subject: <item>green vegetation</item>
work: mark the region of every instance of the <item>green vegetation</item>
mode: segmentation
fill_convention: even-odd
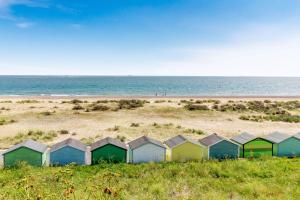
[[[62,135],[66,135],[70,133],[69,132],[68,130],[61,130],[57,132]]]
[[[24,133],[20,133],[16,135],[13,137],[8,137],[0,138],[0,148],[7,148],[11,146],[22,142],[28,139],[31,139],[43,142],[46,142],[51,141],[59,135],[54,131],[45,132],[40,130],[30,130]]]
[[[162,103],[166,102],[166,100],[155,100],[154,103]]]
[[[196,110],[210,110],[208,106],[206,105],[202,105],[192,104],[189,104],[185,105],[185,107],[186,109],[191,111]]]
[[[243,120],[259,122],[268,121],[279,122],[277,121],[292,123],[300,123],[300,117],[299,115],[283,114],[275,114],[271,115],[264,115],[266,116],[258,115],[241,115],[239,119]]]
[[[14,123],[17,121],[13,119],[0,118],[0,126],[9,124]]]
[[[146,102],[147,104],[147,101],[141,100],[137,100],[133,99],[131,100],[120,100],[118,103],[118,108],[121,109],[133,109],[141,107],[143,107]]]
[[[106,129],[106,131],[115,132],[120,134],[129,135],[134,138],[138,137],[142,134],[143,135],[147,135],[151,137],[151,135],[162,135],[164,140],[167,137],[172,137],[179,134],[188,135],[205,135],[206,133],[202,130],[186,128],[179,125],[175,125],[172,123],[159,123],[155,122],[151,124],[139,124],[133,123],[129,125],[129,127],[122,126],[118,126],[116,125],[113,127]]]
[[[9,111],[11,109],[6,107],[1,107],[0,110],[5,111]]]
[[[148,101],[131,99],[132,100],[99,100],[91,103],[87,105],[81,105],[89,102],[85,101],[74,99],[75,100],[67,101],[62,101],[63,105],[65,103],[74,104],[73,108],[71,109],[77,111],[81,110],[85,110],[85,112],[100,111],[117,111],[123,109],[133,109],[141,107],[143,107],[145,103],[149,103]],[[102,105],[105,104],[107,105]]]
[[[183,133],[192,133],[200,135],[205,135],[206,133],[204,131],[195,129],[187,129],[183,131],[185,132]]]
[[[131,123],[130,127],[139,127],[139,123]]]
[[[45,116],[49,116],[55,113],[55,111],[49,112],[51,111],[43,111],[45,112],[41,112],[40,114]]]
[[[268,100],[260,101],[234,101],[230,100],[226,103],[222,104],[218,101],[210,100],[200,100],[194,101],[181,100],[181,103],[185,103],[184,108],[189,111],[202,110],[211,110],[223,112],[237,112],[242,113],[248,112],[253,113],[261,113],[264,115],[241,115],[239,119],[244,120],[259,122],[268,121],[278,121],[292,123],[300,123],[300,115],[293,114],[289,111],[299,111],[300,107],[300,101],[272,101]]]
[[[19,100],[21,101],[17,101],[16,103],[21,104],[26,104],[24,103],[28,104],[35,103],[40,103],[40,101],[36,100]]]
[[[27,199],[31,200],[42,199],[137,199],[141,200],[145,199],[173,199],[177,200],[188,199],[194,200],[209,199],[300,199],[300,159],[284,159],[274,158],[270,159],[264,158],[265,159],[243,160],[232,160],[221,162],[214,161],[181,163],[139,164],[140,165],[122,164],[103,164],[91,166],[85,166],[49,167],[43,168],[31,167],[24,164],[17,168],[6,169],[0,170],[0,199]]]
[[[117,135],[116,139],[120,140],[121,142],[125,142],[126,141],[126,137],[125,136]]]
[[[0,101],[0,103],[14,103],[10,100],[3,100],[5,101]]]
[[[77,104],[73,106],[72,110],[83,110],[85,108],[80,105]]]
[[[101,105],[95,104],[97,105],[92,105],[90,110],[95,111],[105,111],[110,110],[110,107],[109,107],[105,105]]]

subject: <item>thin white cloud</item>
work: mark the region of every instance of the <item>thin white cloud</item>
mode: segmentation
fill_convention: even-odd
[[[57,4],[55,5],[54,6],[54,7],[61,11],[65,13],[73,14],[77,14],[79,11],[73,8],[65,6],[61,4]]]
[[[74,29],[77,29],[78,30],[83,28],[83,25],[76,23],[72,24],[69,26]]]
[[[242,76],[300,76],[300,58],[299,54],[300,50],[300,40],[299,36],[300,30],[285,29],[281,26],[276,27],[260,26],[250,28],[234,32],[232,37],[226,44],[222,44],[211,46],[195,46],[180,48],[171,51],[172,57],[160,61],[159,68],[153,73],[160,74],[165,74],[172,73],[178,75],[195,75]]]
[[[29,7],[36,7],[47,8],[48,6],[47,0],[9,0],[0,0],[0,19],[3,19],[16,21],[20,20],[18,17],[12,14],[12,7],[18,5],[23,5]]]
[[[22,23],[18,23],[15,25],[19,28],[24,29],[29,28],[35,25],[34,23],[28,22],[20,22]]]

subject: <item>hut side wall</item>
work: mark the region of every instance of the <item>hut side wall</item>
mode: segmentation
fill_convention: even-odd
[[[146,144],[133,150],[132,151],[132,162],[134,163],[153,162],[160,162],[165,161],[166,157],[166,149],[153,144]]]
[[[20,162],[26,162],[30,165],[37,166],[41,166],[42,164],[42,153],[41,153],[25,147],[21,147],[4,155],[4,166],[7,167],[14,166]]]
[[[225,140],[224,140],[220,142],[215,144],[216,145],[211,146],[209,150],[209,158],[212,159],[237,159],[239,156],[239,145],[235,144]]]
[[[278,151],[276,155],[278,156],[285,157],[293,157],[300,156],[300,140],[293,137],[290,138],[278,144]]]
[[[65,146],[65,147],[59,149],[55,151],[50,153],[50,161],[51,165],[66,165],[71,163],[75,163],[79,165],[84,165],[85,163],[85,152],[74,148],[69,146]]]
[[[183,161],[196,160],[200,160],[208,157],[206,152],[207,152],[206,148],[200,146],[192,143],[190,142],[186,142],[182,144],[177,146],[172,149],[172,153],[171,160],[174,161]]]
[[[172,149],[171,149],[168,147],[167,146],[166,153],[166,161],[172,161],[172,156],[171,158],[172,154]]]
[[[104,146],[94,150],[93,152],[92,150],[92,164],[97,164],[103,161],[110,162],[126,162],[127,156],[127,150],[126,150],[110,144],[108,144]]]
[[[271,142],[258,138],[244,145],[244,157],[253,157],[268,156],[272,156],[273,152],[272,148],[273,144]]]

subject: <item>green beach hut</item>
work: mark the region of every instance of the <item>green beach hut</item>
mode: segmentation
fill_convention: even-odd
[[[280,157],[293,157],[300,156],[300,134],[298,138],[297,135],[293,136],[288,135],[283,133],[278,132],[274,132],[266,136],[265,139],[266,139],[273,142],[274,143],[273,154]]]
[[[127,158],[127,148],[126,144],[122,142],[117,139],[114,139],[110,137],[107,137],[103,139],[96,142],[91,145],[91,154],[92,164],[97,164],[103,161],[108,162],[126,162]]]
[[[231,140],[240,145],[240,157],[245,158],[253,157],[268,156],[273,156],[273,142],[270,141],[264,138],[258,137],[255,136],[248,133],[243,133],[241,134],[236,136],[231,139]]]
[[[21,143],[14,146],[7,150],[3,153],[3,159],[4,167],[9,167],[14,166],[21,162],[25,162],[29,164],[29,165],[38,166],[42,166],[46,164],[47,154],[47,146],[38,142],[32,140],[28,140],[26,141]]]
[[[236,143],[222,137],[214,133],[198,141],[207,148],[208,155],[209,159],[217,159],[221,160],[226,159],[237,159],[239,156],[239,151],[240,147],[239,144]]]

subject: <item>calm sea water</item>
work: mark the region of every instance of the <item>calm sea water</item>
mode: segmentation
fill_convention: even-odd
[[[267,95],[278,96],[300,96],[300,78],[277,78],[255,77],[161,77],[146,77],[124,76],[120,77],[116,76],[0,76],[0,95],[47,95],[58,96],[81,95],[96,95],[119,96],[139,95],[144,96],[149,96],[162,95],[166,93],[167,96],[254,96],[258,95],[263,96]]]

